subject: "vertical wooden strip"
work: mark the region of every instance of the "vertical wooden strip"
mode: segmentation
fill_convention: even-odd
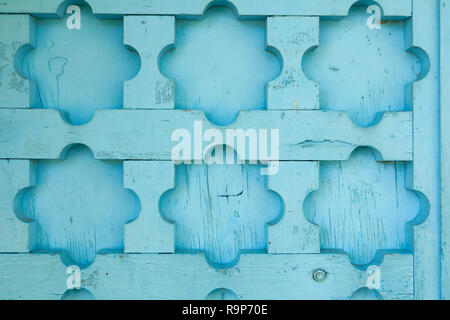
[[[283,67],[278,78],[270,82],[267,87],[267,109],[319,109],[319,84],[308,79],[304,73],[301,63],[303,56],[308,49],[318,45],[319,41],[319,17],[267,17],[267,45],[276,49],[281,56]]]
[[[413,189],[422,192],[428,201],[428,212],[422,212],[424,218],[428,214],[426,221],[414,228],[414,267],[415,299],[440,299],[440,224],[439,220],[440,210],[439,167],[439,73],[439,33],[438,0],[413,0],[413,14],[411,28],[407,45],[421,57],[422,53],[422,72],[427,73],[424,78],[412,84],[411,99],[414,123],[413,128],[414,137],[413,154]]]
[[[441,0],[440,3],[440,84],[440,89],[441,142],[441,244],[442,248],[441,263],[441,279],[442,299],[450,300],[450,1],[446,0]]]
[[[167,161],[124,161],[124,186],[136,192],[140,200],[141,210],[138,218],[125,226],[124,245],[124,251],[128,253],[173,253],[175,249],[174,242],[174,225],[163,219],[159,211],[159,200],[162,194],[167,190],[174,187],[174,163]]]
[[[18,72],[17,67],[21,67],[20,65],[25,55],[35,44],[35,22],[34,18],[28,15],[8,15],[0,14],[0,104],[0,108],[29,108],[32,103],[32,98],[35,93],[35,88],[31,82],[25,79]]]
[[[141,59],[141,70],[135,78],[124,83],[124,108],[137,109],[137,108],[152,109],[174,109],[174,81],[166,78],[159,72],[159,59],[161,52],[174,45],[175,39],[175,18],[166,16],[162,17],[152,16],[126,16],[124,19],[124,42],[137,50]]]
[[[284,201],[284,211],[281,220],[273,226],[269,226],[268,233],[268,253],[320,253],[319,231],[319,227],[313,224],[306,219],[303,209],[303,204],[306,197],[309,193],[319,187],[319,166],[318,162],[281,162],[279,171],[276,175],[268,177],[268,188],[278,193]]]
[[[14,201],[17,194],[23,189],[34,184],[34,169],[29,160],[0,160],[0,252],[29,252],[29,226],[26,222],[31,222],[26,218],[21,216],[22,222],[15,214],[15,208]]]

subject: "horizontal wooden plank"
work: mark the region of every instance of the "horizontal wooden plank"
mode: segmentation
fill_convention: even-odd
[[[297,160],[346,160],[353,150],[361,146],[369,146],[378,150],[384,161],[408,161],[412,159],[412,117],[411,112],[384,113],[383,117],[376,125],[369,127],[361,127],[355,124],[345,112],[329,111],[266,111],[241,111],[239,117],[232,125],[225,127],[214,126],[205,117],[203,111],[169,110],[98,110],[88,124],[81,126],[73,126],[64,121],[58,110],[26,109],[0,109],[0,158],[13,159],[57,159],[61,157],[68,146],[79,143],[89,147],[97,159],[134,160],[171,160],[171,153],[177,142],[171,141],[171,136],[175,129],[184,129],[190,132],[191,138],[195,140],[194,129],[195,123],[201,123],[203,132],[209,129],[218,129],[226,140],[226,129],[256,129],[266,129],[268,136],[268,149],[270,154],[271,130],[279,130],[279,161]],[[242,160],[252,160],[250,153],[239,155]],[[202,155],[192,153],[191,159],[201,159]],[[203,142],[203,149],[209,143]],[[201,139],[201,133],[196,137]]]
[[[225,288],[231,290],[241,299],[348,299],[358,289],[366,286],[367,275],[365,271],[354,268],[348,261],[348,257],[344,255],[330,254],[281,255],[250,254],[242,255],[237,266],[227,269],[215,269],[207,264],[202,255],[175,254],[162,255],[154,254],[109,254],[98,255],[93,265],[82,271],[82,287],[88,290],[98,299],[203,299],[212,291],[218,288]],[[0,258],[0,299],[59,299],[64,292],[67,278],[66,269],[57,255],[2,254]],[[413,294],[413,256],[408,254],[385,255],[380,268],[381,286],[379,292],[384,299],[411,299]],[[313,278],[313,271],[319,269],[326,272],[326,280],[317,283]]]
[[[312,1],[306,0],[301,1],[297,0],[231,0],[226,2],[231,3],[236,9],[241,16],[303,15],[334,16],[346,16],[350,6],[356,2],[355,0],[316,0]],[[189,0],[189,2],[177,0],[86,0],[96,14],[109,15],[116,15],[133,14],[197,16],[202,15],[205,9],[211,5],[221,3],[216,0]],[[0,6],[0,13],[62,14],[64,8],[60,5],[65,1],[61,0],[3,0]],[[390,17],[407,17],[411,16],[412,8],[411,0],[379,0],[377,1],[383,9],[385,16]]]

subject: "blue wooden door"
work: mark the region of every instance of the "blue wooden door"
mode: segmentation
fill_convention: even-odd
[[[449,14],[445,0],[313,1],[277,0],[190,1],[150,0],[118,1],[4,0],[0,10],[0,299],[447,299],[447,240],[446,136],[446,59],[448,38],[446,20]]]

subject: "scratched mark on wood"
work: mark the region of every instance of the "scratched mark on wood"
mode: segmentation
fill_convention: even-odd
[[[281,198],[274,192],[266,190],[266,177],[260,175],[261,165],[225,165],[179,165],[176,169],[176,183],[175,188],[165,193],[160,201],[161,213],[164,217],[175,223],[175,247],[177,252],[195,252],[204,251],[208,262],[217,267],[229,267],[237,263],[239,256],[239,251],[248,252],[267,252],[267,224],[274,221],[282,215],[282,205]],[[228,153],[234,150],[226,149]]]
[[[365,6],[355,6],[349,11],[349,16],[339,21],[320,21],[320,45],[313,51],[305,55],[303,62],[303,67],[308,77],[320,82],[320,108],[326,110],[333,110],[348,111],[351,117],[356,123],[366,126],[372,123],[377,112],[388,111],[403,111],[407,105],[405,86],[420,77],[421,69],[421,64],[418,58],[406,51],[405,42],[405,22],[396,20],[392,21],[383,21],[381,29],[369,30],[366,25],[367,15]]]
[[[123,228],[124,224],[136,217],[139,211],[139,200],[132,192],[123,188],[123,170],[121,161],[102,161],[93,159],[90,150],[82,146],[74,146],[68,153],[65,160],[57,160],[39,161],[36,168],[36,186],[31,188],[21,196],[21,211],[30,219],[36,222],[31,223],[30,233],[31,251],[64,251],[68,263],[86,266],[93,261],[97,252],[123,252]]]
[[[132,78],[139,71],[139,59],[136,53],[127,49],[123,43],[123,20],[101,20],[93,16],[90,7],[81,6],[82,26],[80,30],[67,30],[65,19],[38,19],[36,32],[37,42],[36,49],[31,51],[25,58],[23,64],[24,74],[30,79],[36,82],[38,87],[38,95],[35,102],[35,107],[61,110],[69,123],[78,125],[88,123],[97,109],[121,108],[123,104],[123,81]]]
[[[152,0],[152,7],[144,0],[120,0],[113,5],[110,0],[88,0],[89,4],[100,18],[113,14],[136,14],[127,32],[134,37],[133,44],[147,65],[139,70],[144,79],[139,85],[130,81],[132,104],[121,99],[122,81],[135,75],[139,69],[138,60],[124,50],[122,32],[117,32],[104,42],[114,43],[120,72],[113,71],[105,62],[96,69],[82,65],[74,74],[69,73],[71,62],[93,52],[92,43],[70,48],[73,58],[60,54],[43,58],[39,96],[48,101],[48,105],[35,105],[33,83],[19,79],[27,65],[12,67],[33,45],[34,19],[27,15],[0,15],[0,22],[8,20],[0,29],[0,41],[7,43],[6,58],[0,61],[0,108],[27,108],[31,106],[68,110],[67,120],[75,124],[86,123],[97,108],[160,108],[171,109],[173,101],[173,86],[157,72],[155,86],[145,84],[148,74],[158,70],[155,60],[159,45],[171,44],[174,18],[199,18],[210,4],[226,4],[238,12],[236,16],[228,15],[229,22],[242,26],[240,18],[257,18],[254,38],[246,39],[239,51],[257,51],[275,61],[254,39],[263,37],[262,21],[268,14],[284,28],[288,25],[285,15],[307,15],[288,18],[304,22],[302,29],[312,31],[303,38],[290,38],[287,30],[279,30],[278,34],[299,43],[309,41],[304,47],[286,47],[288,51],[295,52],[288,64],[299,67],[304,49],[320,40],[319,48],[310,57],[322,51],[324,63],[317,68],[323,78],[307,73],[314,80],[320,80],[321,90],[334,86],[328,101],[322,99],[322,111],[282,112],[275,113],[265,110],[245,112],[229,127],[279,127],[283,130],[281,152],[285,161],[281,167],[302,169],[302,160],[307,160],[301,175],[284,174],[269,180],[269,189],[277,191],[288,206],[289,215],[268,229],[274,255],[264,253],[265,249],[253,250],[254,254],[241,254],[237,265],[226,269],[210,268],[201,254],[142,254],[160,252],[173,253],[173,226],[161,217],[158,206],[159,195],[174,185],[173,164],[168,161],[170,146],[161,135],[181,126],[189,129],[193,120],[202,120],[206,127],[213,127],[200,113],[177,110],[101,111],[87,126],[72,126],[62,120],[56,110],[4,110],[0,112],[0,157],[10,159],[0,161],[0,176],[6,183],[0,182],[0,202],[1,237],[17,232],[17,236],[0,243],[5,252],[27,252],[27,226],[21,211],[14,216],[14,195],[26,186],[33,186],[31,158],[44,159],[36,164],[38,175],[49,159],[58,159],[62,150],[74,143],[86,143],[98,159],[109,159],[116,169],[86,178],[101,181],[108,175],[123,193],[119,160],[126,160],[125,185],[135,190],[145,207],[136,220],[126,226],[124,250],[140,254],[100,255],[88,269],[83,283],[86,298],[117,298],[118,291],[124,298],[271,298],[376,298],[393,299],[439,297],[439,271],[439,219],[437,161],[439,43],[434,35],[438,29],[438,0],[378,0],[385,15],[399,20],[383,23],[381,31],[364,31],[367,16],[361,9],[353,8],[349,17],[341,21],[325,21],[327,17],[345,16],[353,1],[254,0],[212,1],[194,0],[182,5],[172,0]],[[365,283],[365,271],[353,267],[345,255],[319,254],[318,228],[304,221],[301,205],[306,193],[318,187],[313,195],[322,192],[324,171],[336,176],[335,160],[345,160],[357,146],[370,146],[379,151],[380,160],[413,161],[409,186],[422,192],[429,204],[429,219],[415,229],[414,238],[402,238],[401,222],[395,221],[378,234],[383,238],[397,237],[398,250],[407,250],[415,254],[386,254],[382,262],[382,287],[378,293],[360,289]],[[10,254],[0,256],[0,298],[78,298],[65,290],[65,268],[58,255]],[[399,199],[409,198],[403,184],[407,163],[376,163],[367,149],[358,151],[348,160],[339,162],[344,170],[372,182],[357,189],[357,195],[364,193],[364,200],[377,199],[377,208],[393,206],[395,192],[382,198],[365,191],[382,183],[379,193],[399,187],[403,192]],[[55,18],[54,12],[62,16],[67,2],[60,0],[3,0],[0,12],[15,13],[34,12],[41,18]],[[96,86],[96,92],[111,94],[115,97],[99,97],[96,104],[82,94],[84,90],[58,90],[70,77],[82,79],[89,84],[101,73],[116,76]],[[67,166],[62,175],[72,175],[82,170],[68,164],[79,158],[78,165],[100,163],[76,147],[65,161],[49,161]],[[348,250],[353,261],[370,259],[368,251],[380,246],[354,241]],[[314,101],[306,96],[307,88],[287,77],[287,84],[302,86],[297,94],[279,95],[277,101],[297,102]],[[355,127],[344,112],[349,112],[355,122],[368,127],[379,110],[412,110],[405,113],[390,113],[378,124],[369,128]],[[61,32],[52,49],[60,47],[69,38],[66,30],[53,30],[37,32],[37,40]],[[287,246],[287,239],[303,239],[293,234],[298,224],[313,235],[304,243]],[[349,48],[360,68],[341,66],[330,58],[337,57],[339,63],[345,60],[344,47]],[[372,61],[388,64],[383,73],[362,71],[373,53]],[[312,280],[311,271],[318,268],[329,270],[328,282],[318,284]],[[160,28],[165,20],[167,28],[155,38],[142,36],[148,26]],[[210,118],[217,117],[228,123],[235,118],[219,109],[210,111]],[[121,29],[121,20],[99,20],[88,13],[88,23],[115,24]],[[340,44],[331,49],[327,40],[340,30],[344,32]],[[347,220],[343,214],[361,200],[342,207],[333,217],[339,221]],[[143,14],[167,15],[158,23],[141,24],[154,19]],[[346,230],[344,242],[361,227],[353,223],[351,230]],[[221,182],[235,176],[227,172],[212,180]],[[402,96],[404,85],[421,77],[427,77],[416,82]],[[237,98],[233,110],[254,108],[250,104],[241,106]],[[228,49],[216,56],[218,62],[227,59]],[[390,83],[388,89],[378,85],[376,77]],[[63,102],[70,98],[78,101],[73,109]],[[206,21],[217,8],[210,10],[204,20],[193,22],[200,25]],[[89,39],[94,39],[101,28],[93,27]],[[336,90],[337,85],[346,84],[349,78],[353,81],[347,88]],[[227,36],[230,28],[222,27],[217,34]],[[250,98],[263,101],[265,91]],[[341,176],[341,183],[359,184]],[[198,188],[201,184],[186,178],[186,182]],[[45,171],[50,176],[57,176],[57,169]],[[400,210],[399,219],[407,219],[406,211]],[[319,40],[316,35],[319,17],[321,30]],[[38,179],[36,190],[47,186]],[[65,29],[64,20],[51,20],[59,22],[59,28]],[[365,103],[358,101],[361,87]],[[318,108],[317,100],[305,108]],[[100,61],[106,54],[102,52],[94,57]],[[211,18],[211,29],[220,24]],[[215,89],[205,80],[212,96]],[[91,194],[103,194],[90,186]],[[394,217],[385,218],[386,210],[381,213],[384,222]],[[315,254],[284,254],[304,251]],[[415,197],[406,207],[417,205]],[[235,174],[236,181],[244,179],[243,175]],[[123,233],[114,231],[114,240]],[[77,254],[85,259],[82,247]],[[306,56],[303,67],[310,67]],[[347,35],[352,40],[342,45]],[[48,50],[48,45],[33,51]],[[405,52],[409,47],[416,57]],[[395,64],[388,62],[400,55]],[[112,250],[123,251],[119,244]],[[146,41],[145,51],[138,49]],[[341,184],[329,183],[334,189]],[[205,25],[198,32],[207,32]],[[147,93],[155,99],[145,99]],[[262,103],[256,109],[268,107]],[[302,186],[301,191],[290,186]],[[239,90],[248,89],[245,83]],[[344,82],[338,78],[343,72]],[[268,70],[257,70],[259,75]],[[366,215],[360,222],[367,223]]]
[[[414,243],[407,242],[406,223],[412,220],[419,214],[420,208],[419,198],[413,191],[407,190],[405,186],[407,168],[404,162],[376,163],[372,150],[361,148],[354,152],[348,161],[328,162],[320,162],[320,182],[318,190],[310,194],[304,204],[305,214],[309,220],[320,226],[320,233],[321,249],[342,249],[348,253],[353,264],[363,265],[370,263],[375,256],[376,250],[410,250]]]

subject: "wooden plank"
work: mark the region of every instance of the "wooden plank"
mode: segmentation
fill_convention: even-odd
[[[175,180],[174,173],[174,166],[171,162],[150,161],[126,161],[124,164],[124,186],[132,190],[139,196],[141,207],[141,211],[137,219],[125,225],[124,234],[124,240],[125,252],[134,253],[174,253],[175,249],[174,240],[175,240],[174,225],[169,222],[164,220],[159,209],[159,201],[162,194],[169,189],[174,187]]]
[[[350,8],[355,2],[355,0],[317,0],[313,1],[281,0],[276,1],[268,0],[233,0],[225,2],[229,5],[235,7],[240,16],[249,17],[276,15],[339,16],[345,16]],[[213,4],[218,4],[222,2],[214,0],[191,0],[187,3],[179,0],[88,0],[87,2],[92,8],[94,13],[104,15],[132,15],[130,14],[195,16],[199,16],[203,14],[204,10]],[[63,14],[65,8],[62,7],[63,0],[3,0],[0,10],[0,13]],[[385,17],[398,17],[402,18],[411,16],[412,8],[411,0],[378,0],[377,2],[382,6]]]
[[[268,188],[278,193],[283,200],[284,208],[284,213],[279,222],[268,227],[268,253],[320,253],[319,229],[318,226],[313,224],[306,219],[303,209],[304,200],[309,193],[318,187],[319,183],[319,163],[315,162],[281,162],[279,171],[276,175],[268,177]]]
[[[203,299],[212,291],[218,288],[226,288],[233,291],[240,299],[272,300],[277,299],[348,299],[357,289],[366,286],[367,275],[365,271],[354,268],[345,255],[327,254],[281,255],[242,255],[238,265],[232,268],[223,270],[213,268],[206,263],[202,255],[177,254],[173,255],[133,254],[98,255],[93,265],[82,271],[82,287],[88,290],[98,299]],[[66,268],[55,255],[0,255],[0,297],[4,299],[59,299],[64,292],[67,277]],[[380,295],[386,299],[411,299],[413,295],[413,282],[412,255],[386,255],[380,267],[381,281]],[[318,269],[324,270],[328,276],[321,282],[316,282],[313,278],[313,272]]]
[[[32,163],[27,160],[0,160],[0,236],[0,252],[29,252],[29,225],[25,222],[32,222],[21,213],[15,201],[17,195],[26,188],[34,185],[34,172]]]
[[[124,18],[124,43],[136,49],[140,56],[141,60],[141,66],[139,74],[124,83],[124,108],[134,109],[138,108],[151,109],[174,109],[174,81],[166,78],[159,72],[159,59],[167,48],[173,47],[175,40],[175,21],[174,17],[158,17],[128,16]]]
[[[404,162],[376,162],[374,152],[365,148],[361,148],[354,151],[349,160],[321,162],[320,167],[320,182],[314,191],[305,199],[303,208],[306,219],[320,227],[320,243],[322,249],[342,249],[348,254],[351,262],[357,265],[366,265],[379,258],[383,250],[394,250],[403,251],[410,250],[411,242],[405,231],[410,232],[411,228],[407,223],[415,219],[422,209],[420,199],[416,192],[412,191],[406,187],[405,182],[410,167]]]
[[[281,56],[280,58],[283,63],[283,67],[278,78],[268,83],[267,88],[267,108],[270,109],[303,109],[319,109],[319,84],[308,79],[303,72],[301,61],[305,53],[311,48],[319,44],[319,18],[315,17],[269,17],[267,20],[267,43],[271,48],[275,48]]]
[[[440,146],[441,154],[441,243],[442,250],[441,261],[441,281],[442,299],[450,300],[450,160],[450,100],[450,29],[450,2],[446,0],[440,0],[440,89],[440,110],[441,142]]]
[[[0,32],[0,108],[29,108],[32,104],[32,100],[33,96],[36,92],[34,85],[27,80],[16,67],[21,65],[22,60],[35,44],[35,19],[28,15],[6,15],[0,14],[0,23],[1,27]]]
[[[422,78],[412,84],[410,94],[414,121],[413,170],[412,181],[408,179],[408,187],[421,193],[422,211],[413,223],[423,223],[414,227],[414,251],[415,299],[439,299],[440,295],[440,234],[439,217],[440,213],[439,166],[439,50],[438,36],[439,30],[438,2],[433,0],[413,0],[414,10],[407,34],[407,46],[422,59]]]
[[[412,112],[384,113],[383,119],[377,124],[371,127],[360,127],[353,123],[345,112],[323,111],[241,111],[239,118],[231,125],[226,127],[217,127],[208,122],[201,111],[165,110],[98,110],[89,124],[81,126],[72,126],[63,121],[57,110],[12,110],[2,109],[0,113],[0,158],[23,159],[59,159],[63,151],[67,146],[77,143],[85,144],[91,149],[97,159],[136,160],[171,160],[171,152],[176,143],[171,141],[171,133],[177,129],[185,129],[191,133],[191,138],[195,139],[194,134],[195,121],[200,121],[204,131],[213,128],[219,130],[225,138],[227,129],[265,129],[269,132],[274,129],[279,129],[279,160],[346,160],[353,150],[360,146],[371,146],[380,152],[384,161],[401,160],[412,160]],[[201,156],[192,152],[192,159],[201,160]],[[241,160],[251,160],[249,155],[241,155]]]

